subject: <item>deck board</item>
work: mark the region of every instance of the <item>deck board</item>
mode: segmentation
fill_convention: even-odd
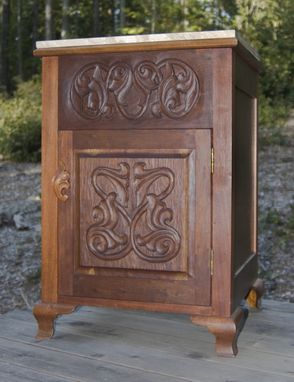
[[[34,336],[37,327],[30,311],[14,311],[0,316],[0,382],[25,381],[41,381],[48,382],[63,381],[89,382],[96,381],[143,382],[148,381],[165,382],[191,381],[196,382],[247,382],[252,379],[262,382],[294,382],[294,335],[293,304],[265,301],[263,310],[259,312],[252,311],[239,340],[239,354],[234,360],[217,357],[214,352],[213,337],[203,328],[192,325],[188,317],[181,315],[99,308],[83,308],[74,314],[62,317],[58,320],[55,338],[51,340],[37,341]]]

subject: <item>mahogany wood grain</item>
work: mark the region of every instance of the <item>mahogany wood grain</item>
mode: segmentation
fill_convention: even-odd
[[[216,336],[216,349],[219,354],[231,356],[237,354],[237,338],[247,317],[247,310],[239,307],[241,302],[248,295],[248,304],[258,306],[262,291],[261,282],[257,280],[257,76],[258,62],[238,41],[206,42],[165,43],[131,46],[93,47],[38,50],[37,54],[57,54],[62,57],[43,57],[42,193],[42,302],[33,309],[39,324],[39,339],[53,336],[55,319],[59,314],[70,313],[78,305],[104,306],[190,314],[194,323],[206,326]]]
[[[60,65],[59,108],[63,111],[59,115],[59,130],[78,130],[109,129],[118,130],[143,129],[147,130],[168,129],[212,129],[212,67],[215,51],[207,49],[200,50],[185,50],[185,56],[181,50],[134,53],[102,53],[98,54],[60,57]],[[176,101],[179,105],[173,106],[171,99],[173,85],[183,89],[183,94]],[[102,94],[98,99],[95,95],[95,89]]]
[[[56,174],[58,163],[58,101],[58,57],[44,57],[42,64],[42,101],[43,105],[42,118],[42,286],[41,290],[42,294],[42,301],[53,303],[57,302],[58,290],[58,271],[57,267],[58,259],[58,245],[57,241],[58,233],[57,215],[58,201],[53,189],[53,180]]]
[[[178,304],[172,304],[153,302],[145,302],[124,300],[96,298],[85,297],[71,296],[64,296],[60,295],[58,298],[59,304],[68,304],[82,306],[96,306],[125,309],[141,310],[157,312],[180,313],[190,315],[201,315],[208,316],[213,314],[211,306],[192,305]]]
[[[55,321],[60,315],[67,314],[74,312],[77,307],[73,305],[53,304],[39,303],[34,306],[33,313],[38,324],[38,331],[36,337],[37,339],[42,340],[51,338],[54,334],[55,330]]]
[[[231,299],[232,291],[231,271],[232,263],[231,255],[232,249],[232,139],[232,127],[233,67],[232,49],[219,49],[215,51],[214,65],[213,122],[214,172],[212,179],[213,184],[212,187],[212,246],[214,253],[214,273],[212,279],[212,304],[215,315],[219,316],[230,317],[232,313]]]
[[[76,183],[74,167],[74,158],[72,154],[73,148],[73,134],[70,130],[69,132],[59,132],[58,141],[58,149],[59,157],[58,166],[65,169],[69,175],[69,182],[70,186],[68,192],[68,199],[64,202],[59,200],[58,217],[58,267],[60,271],[66,270],[66,272],[73,272],[74,268],[73,261],[73,256],[69,255],[74,253],[74,246],[72,234],[74,231],[74,212],[72,204],[70,201],[75,197],[76,187]],[[59,277],[58,282],[58,286],[59,294],[61,290],[66,294],[72,294],[72,284],[68,282],[66,277]]]

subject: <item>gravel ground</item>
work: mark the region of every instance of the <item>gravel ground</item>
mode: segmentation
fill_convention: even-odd
[[[40,207],[40,165],[36,164],[3,162],[0,162],[0,276],[0,314],[15,308],[22,308],[32,304],[39,299],[40,263],[40,247],[41,231],[40,220],[41,216]]]
[[[283,130],[280,145],[271,145],[260,150],[259,157],[259,243],[260,265],[260,274],[265,282],[266,289],[265,294],[266,298],[290,301],[294,303],[294,112]]]
[[[40,239],[41,235],[40,222],[40,164],[16,163],[0,161],[0,292],[0,314],[14,309],[31,306],[39,299],[40,261]],[[266,146],[260,151],[259,184],[259,239],[260,273],[265,282],[266,289],[265,296],[269,298],[294,302],[294,178],[294,115],[284,130],[283,144]]]

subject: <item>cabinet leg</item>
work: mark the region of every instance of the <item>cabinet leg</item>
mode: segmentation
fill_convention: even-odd
[[[237,308],[231,317],[214,317],[192,316],[191,319],[193,323],[199,325],[206,326],[211,333],[215,336],[216,351],[219,356],[229,357],[233,357],[237,355],[238,351],[237,343],[238,337],[244,326],[248,315],[248,309],[244,306]]]
[[[261,279],[257,279],[250,289],[249,293],[246,298],[247,303],[250,308],[260,308],[261,306],[261,298],[264,292],[264,284],[262,280]]]
[[[38,324],[38,330],[36,338],[41,340],[43,339],[47,339],[51,338],[54,334],[55,328],[55,321],[57,317],[64,314],[68,314],[74,312],[78,306],[67,305],[61,304],[57,304],[37,303],[33,309],[33,313]]]

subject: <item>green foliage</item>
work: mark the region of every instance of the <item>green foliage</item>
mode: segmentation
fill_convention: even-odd
[[[228,10],[232,18],[229,25],[239,30],[244,37],[257,49],[261,58],[262,67],[260,83],[259,121],[264,130],[267,129],[267,132],[263,131],[271,140],[271,134],[276,135],[276,127],[284,124],[290,109],[294,104],[294,35],[293,31],[294,19],[294,0],[283,0],[283,2],[279,2],[275,0],[223,0],[224,9]]]
[[[261,230],[266,231],[270,229],[273,233],[277,239],[280,246],[285,246],[289,240],[294,240],[294,205],[292,204],[289,211],[283,216],[276,208],[268,209],[265,214],[260,214],[259,226]]]
[[[41,108],[40,81],[39,77],[34,77],[32,80],[19,84],[17,90],[12,98],[0,97],[0,153],[4,158],[19,161],[40,161],[41,120]]]
[[[287,227],[292,233],[292,237],[294,237],[294,205],[293,203],[290,207],[290,211],[289,216],[287,222]]]
[[[279,127],[283,125],[294,102],[294,38],[293,34],[294,16],[294,0],[284,0],[280,2],[273,0],[97,0],[98,12],[93,12],[93,0],[69,0],[66,13],[69,27],[66,34],[71,38],[93,37],[94,14],[99,14],[95,24],[98,35],[157,33],[224,29],[235,28],[258,50],[263,64],[260,78],[259,119],[261,127],[261,144],[286,143]],[[29,0],[18,2],[10,0],[9,30],[7,36],[9,46],[7,52],[0,50],[0,90],[5,88],[9,93],[16,88],[14,98],[6,99],[3,95],[0,99],[0,152],[6,157],[17,159],[33,160],[38,158],[40,135],[40,100],[37,79],[29,80],[40,71],[40,60],[33,57],[32,52],[36,40],[43,40],[45,35],[45,0]],[[63,9],[61,0],[52,0],[53,39],[61,39]],[[0,35],[4,29],[2,16],[3,1],[0,0]],[[4,61],[8,69],[8,75],[1,73]],[[17,17],[19,4],[21,4],[20,19]],[[22,85],[21,81],[28,81]]]

